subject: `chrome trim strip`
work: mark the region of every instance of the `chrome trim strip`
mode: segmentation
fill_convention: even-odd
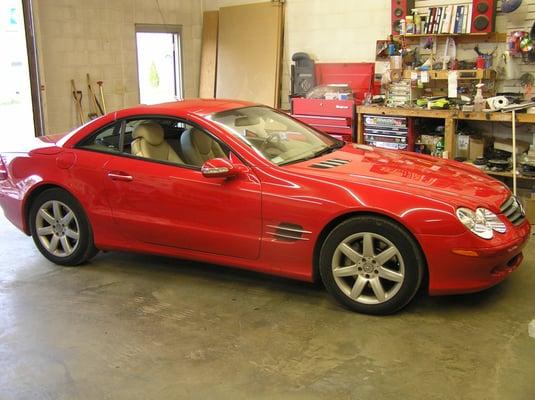
[[[270,232],[269,234],[273,235],[275,237],[288,239],[295,240],[299,240],[306,241],[310,240],[308,238],[286,235],[274,232],[272,233]]]
[[[340,162],[345,163],[349,162],[349,160],[334,158],[330,159],[324,161]]]
[[[514,202],[514,200],[512,196],[506,200],[506,201],[500,208],[502,212],[505,212]]]
[[[501,213],[515,226],[519,225],[525,221],[525,213],[523,210],[522,205],[518,199],[514,196],[510,196],[504,203],[500,208]]]
[[[344,165],[347,163],[336,161],[332,161],[328,160],[330,161],[324,161],[317,163],[320,164],[332,166],[339,166]]]
[[[270,225],[266,225],[266,227],[273,228],[279,230],[284,230],[299,233],[308,234],[313,233],[310,231],[303,230],[292,228],[287,228],[289,227]]]

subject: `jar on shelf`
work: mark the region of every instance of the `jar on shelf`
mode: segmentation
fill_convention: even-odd
[[[405,20],[406,26],[406,33],[409,34],[413,34],[415,33],[415,29],[413,16],[406,16]]]

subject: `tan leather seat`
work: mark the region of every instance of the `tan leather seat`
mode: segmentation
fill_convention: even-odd
[[[207,134],[200,130],[192,127],[191,129],[184,131],[181,136],[181,148],[182,154],[187,164],[197,166],[201,166],[207,161],[216,158],[228,158],[218,143]]]
[[[158,123],[145,122],[147,123],[142,123],[135,128],[132,134],[133,140],[131,144],[131,153],[136,156],[162,161],[166,161],[178,163],[183,163],[182,159],[177,154],[172,148],[164,139],[164,132],[162,127]]]

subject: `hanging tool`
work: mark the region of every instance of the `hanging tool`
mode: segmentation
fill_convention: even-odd
[[[83,108],[82,103],[82,99],[83,95],[82,91],[77,90],[75,84],[74,79],[71,79],[72,94],[74,102],[75,102],[76,111],[78,118],[79,124],[82,125],[84,124]]]
[[[103,89],[103,81],[97,81],[97,84],[99,87],[101,102],[103,113],[104,114],[108,113],[107,112]]]
[[[90,111],[88,115],[89,118],[92,119],[96,118],[100,115],[104,115],[104,113],[96,95],[92,89],[91,85],[91,81],[89,73],[86,74],[88,91]]]

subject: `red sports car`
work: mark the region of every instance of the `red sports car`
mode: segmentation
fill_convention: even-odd
[[[37,138],[29,148],[14,152],[2,152],[0,166],[0,203],[8,219],[32,238],[40,252],[55,264],[78,265],[90,259],[100,250],[122,250],[157,254],[233,266],[312,282],[320,277],[330,293],[349,309],[372,314],[393,313],[407,304],[423,284],[432,295],[480,291],[501,281],[518,266],[531,229],[520,204],[505,185],[468,165],[407,152],[382,150],[361,145],[345,143],[317,131],[283,113],[262,105],[230,100],[189,100],[151,106],[140,106],[102,116],[68,134]]]

